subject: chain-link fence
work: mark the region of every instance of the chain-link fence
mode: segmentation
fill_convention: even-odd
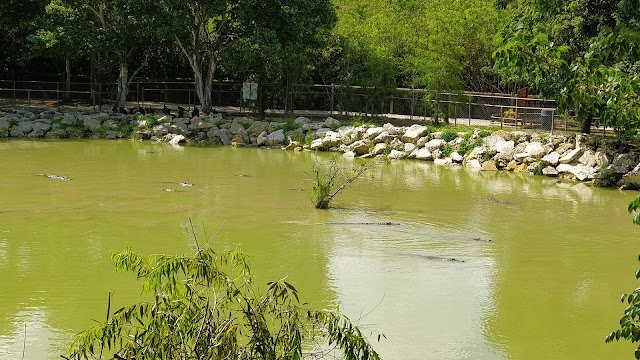
[[[396,88],[392,89],[341,85],[295,85],[289,86],[265,85],[263,103],[267,113],[315,116],[353,116],[386,118],[406,122],[444,121],[458,125],[503,127],[566,131],[579,128],[579,123],[566,116],[557,116],[555,101],[532,97],[519,97],[503,94],[467,93],[469,92],[436,94],[422,89]],[[64,109],[81,106],[110,110],[116,97],[117,87],[115,83],[99,83],[73,82],[68,85],[64,82],[0,80],[0,98],[4,103],[51,106]],[[140,79],[130,84],[127,108],[159,109],[164,105],[175,108],[181,106],[191,109],[200,105],[192,81],[157,81]],[[256,101],[247,101],[242,98],[242,83],[227,81],[216,81],[212,88],[212,102],[217,111],[242,113],[256,111]]]

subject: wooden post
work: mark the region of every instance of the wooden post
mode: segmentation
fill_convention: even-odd
[[[60,89],[59,88],[59,82],[56,82],[56,105],[58,112],[60,109],[60,104],[59,93]]]

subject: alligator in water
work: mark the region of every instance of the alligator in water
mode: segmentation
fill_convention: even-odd
[[[396,226],[401,225],[400,223],[386,222],[326,222],[320,224],[341,225],[369,225],[388,226]]]
[[[67,181],[72,179],[65,176],[63,176],[52,174],[35,174],[39,176],[44,176],[48,178],[59,180]]]
[[[512,202],[501,200],[500,200],[490,197],[486,198],[483,198],[481,199],[485,201],[492,202],[507,205],[511,205],[515,204]]]
[[[178,185],[184,187],[192,187],[195,185],[191,183],[181,182],[163,182],[165,183]]]
[[[170,188],[164,188],[161,190],[168,192],[184,192],[181,190],[177,190]]]
[[[435,260],[453,262],[461,263],[465,262],[464,260],[453,258],[448,258],[430,255],[417,254],[409,253],[401,253],[399,254],[403,256],[416,258],[428,260]]]

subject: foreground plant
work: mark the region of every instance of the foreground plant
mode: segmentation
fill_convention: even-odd
[[[624,304],[625,300],[629,304],[620,320],[620,329],[614,331],[607,336],[605,340],[608,343],[613,341],[623,339],[635,343],[640,341],[640,288],[636,288],[631,294],[622,294],[621,300]],[[640,195],[629,203],[628,210],[634,216],[633,221],[635,225],[640,225]],[[640,360],[640,344],[635,350],[635,358]],[[640,269],[635,272],[636,279],[640,279]],[[640,257],[638,259],[640,262]]]
[[[350,186],[356,180],[366,172],[369,168],[376,163],[372,162],[353,171],[352,174],[347,174],[347,171],[338,165],[334,158],[328,166],[323,166],[316,162],[313,167],[313,179],[314,201],[316,209],[328,209],[331,201],[343,190]]]
[[[107,309],[107,321],[81,333],[72,345],[68,359],[101,359],[104,351],[117,359],[289,359],[322,358],[335,355],[335,348],[346,359],[378,360],[379,356],[356,326],[346,317],[334,311],[312,309],[300,303],[297,290],[284,280],[269,283],[264,295],[254,287],[247,255],[240,251],[216,252],[207,245],[200,247],[192,227],[191,231],[198,249],[193,256],[170,256],[164,255],[144,256],[129,249],[111,255],[116,269],[134,272],[143,282],[144,291],[153,295],[152,300],[121,308],[112,313]]]

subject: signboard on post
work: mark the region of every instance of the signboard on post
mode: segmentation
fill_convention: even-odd
[[[242,93],[243,100],[257,100],[258,87],[257,83],[248,82],[244,82],[243,84]]]

